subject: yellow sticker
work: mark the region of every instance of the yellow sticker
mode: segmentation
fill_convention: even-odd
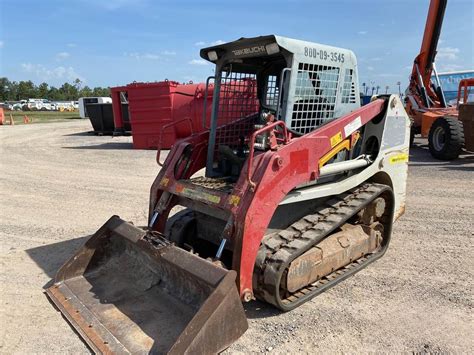
[[[212,203],[219,204],[221,199],[219,196],[213,195],[202,191],[190,189],[185,187],[181,191],[177,191],[179,192],[186,197],[195,198],[207,201]]]
[[[339,132],[338,133],[330,138],[331,147],[333,147],[340,143],[342,140],[342,134],[343,133]]]
[[[169,178],[165,177],[161,180],[160,185],[163,186],[167,186],[169,182]]]
[[[240,197],[236,195],[231,195],[228,200],[228,203],[234,206],[235,207],[239,204],[240,200]]]
[[[390,157],[389,159],[389,163],[391,164],[395,164],[405,162],[409,161],[408,160],[408,154],[406,153],[401,153]]]

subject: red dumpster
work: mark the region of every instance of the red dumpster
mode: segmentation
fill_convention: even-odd
[[[132,83],[125,86],[111,88],[113,103],[115,131],[123,131],[121,96],[125,94],[128,98],[129,106],[129,114],[132,128],[133,144],[134,149],[147,149],[156,148],[163,130],[162,148],[170,148],[177,139],[186,137],[193,133],[199,132],[203,130],[202,126],[205,84],[181,84],[171,81],[149,83]],[[209,87],[207,111],[210,117],[212,98],[212,87]]]
[[[202,83],[198,84],[182,84],[172,81],[149,83],[132,83],[125,86],[111,88],[115,129],[116,133],[122,131],[124,126],[121,99],[127,96],[130,122],[132,131],[134,149],[156,149],[162,136],[161,148],[168,149],[179,139],[184,138],[194,133],[198,133],[206,130],[203,123],[205,92],[206,85]],[[248,108],[248,112],[237,112],[231,111],[220,114],[219,120],[220,124],[228,123],[233,120],[239,118],[243,114],[258,111],[258,104],[256,98],[256,81],[245,79],[238,85],[224,84],[221,88],[221,105],[232,106],[236,102],[249,95],[255,98],[255,104]],[[209,122],[212,108],[213,85],[209,85],[208,89],[206,109],[206,122]],[[239,117],[231,117],[228,115],[237,115],[238,113]]]

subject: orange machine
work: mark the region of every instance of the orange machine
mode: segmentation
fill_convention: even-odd
[[[415,134],[419,134],[423,137],[428,137],[430,151],[433,157],[443,160],[451,160],[458,157],[464,145],[464,131],[462,122],[458,118],[458,109],[447,104],[442,90],[440,81],[435,68],[435,58],[446,6],[448,0],[431,0],[420,52],[415,59],[406,96],[406,109],[412,121],[412,142]]]
[[[465,138],[465,149],[469,151],[474,151],[474,100],[472,100],[472,95],[474,92],[474,78],[460,80],[457,99],[457,108],[459,113],[458,118],[460,122],[462,122]]]

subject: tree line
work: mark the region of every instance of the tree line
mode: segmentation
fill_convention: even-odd
[[[5,77],[0,77],[0,101],[17,101],[30,98],[35,98],[48,99],[51,101],[76,101],[80,97],[105,97],[110,96],[110,92],[109,88],[97,87],[91,88],[87,86],[83,86],[81,80],[77,79],[70,83],[67,82],[58,88],[54,86],[51,86],[45,82],[38,85],[34,84],[31,80],[25,81],[11,81]]]

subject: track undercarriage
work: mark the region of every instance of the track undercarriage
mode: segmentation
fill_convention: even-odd
[[[286,312],[295,308],[367,266],[372,262],[383,256],[389,244],[394,209],[393,192],[388,186],[374,183],[366,183],[354,189],[325,201],[311,213],[291,223],[288,227],[277,231],[271,230],[263,239],[257,255],[253,276],[253,286],[256,297],[273,305]],[[204,215],[188,210],[184,210],[171,220],[167,233],[171,241],[183,248],[212,260],[210,255],[201,255],[200,250],[205,250],[212,239],[208,230],[206,236],[197,231],[198,226],[210,221]],[[230,267],[229,259],[224,258],[220,265]],[[208,240],[201,239],[199,235]]]

